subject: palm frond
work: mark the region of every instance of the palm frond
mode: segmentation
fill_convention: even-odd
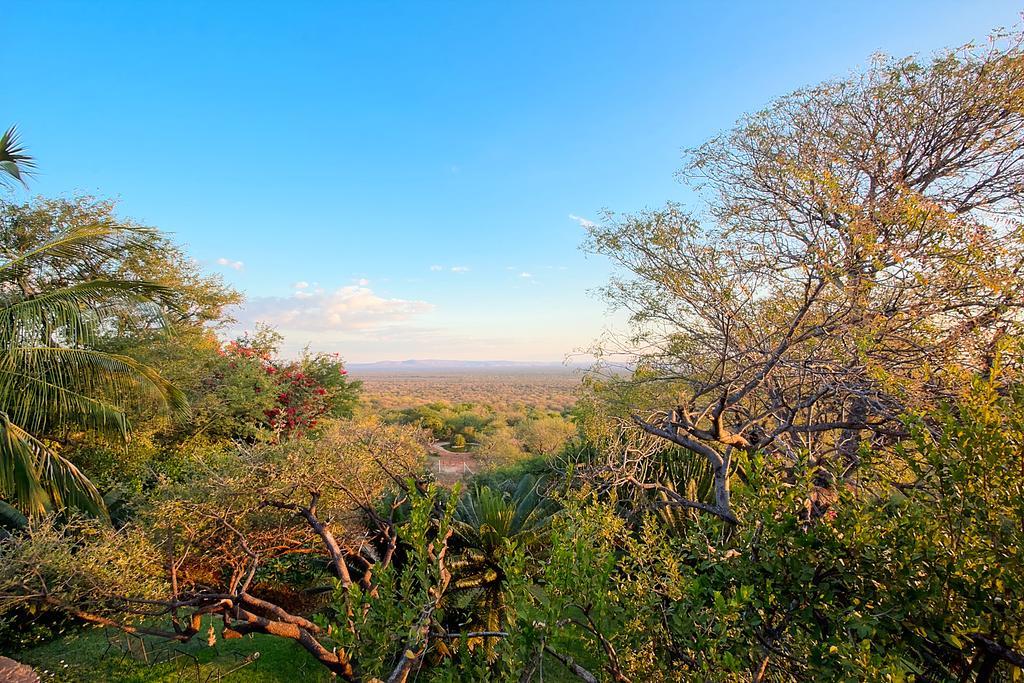
[[[0,278],[6,279],[23,272],[42,263],[58,261],[73,263],[103,261],[123,257],[125,253],[139,249],[151,248],[153,237],[157,234],[153,229],[112,222],[98,222],[89,224],[73,226],[55,235],[49,239],[23,252],[16,254],[0,265]]]
[[[10,419],[28,431],[42,433],[60,425],[70,423],[106,434],[127,439],[129,427],[127,417],[123,410],[112,404],[39,377],[34,377],[0,368],[0,409],[7,413]]]
[[[11,422],[6,414],[0,413],[0,495],[13,501],[26,514],[41,514],[52,508],[73,507],[106,518],[106,513],[102,498],[96,488],[79,469],[27,432]]]
[[[25,148],[21,144],[19,135],[15,127],[11,125],[0,137],[0,183],[5,175],[13,178],[24,185],[27,177],[35,167],[35,160],[25,152]]]
[[[119,319],[137,319],[145,317],[160,326],[164,324],[162,308],[174,293],[168,287],[151,282],[104,279],[78,283],[26,298],[0,298],[0,344],[49,343],[59,342],[63,344],[86,345],[95,343],[105,326]]]
[[[96,412],[95,401],[122,406],[137,404],[149,399],[165,403],[176,418],[188,418],[189,410],[185,394],[161,376],[157,370],[128,356],[78,348],[21,346],[0,352],[0,410],[6,411],[17,423],[32,431],[44,429],[44,423],[72,419],[79,415],[94,415],[108,421],[108,414]]]
[[[514,492],[505,492],[484,486],[469,492],[460,500],[456,514],[456,528],[469,545],[488,553],[493,553],[504,547],[506,541],[530,545],[538,540],[547,526],[555,511],[554,504],[540,495],[538,489],[540,481],[528,474],[519,481]]]

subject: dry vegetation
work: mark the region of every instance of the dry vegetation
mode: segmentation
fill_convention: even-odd
[[[432,373],[362,373],[355,377],[364,382],[365,400],[374,411],[410,407],[439,402],[484,404],[500,411],[529,407],[544,411],[564,412],[576,402],[576,392],[581,377],[578,370],[562,370],[500,373],[496,372],[449,371]]]

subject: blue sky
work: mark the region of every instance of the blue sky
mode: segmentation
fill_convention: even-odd
[[[595,220],[603,207],[623,213],[691,197],[674,179],[682,148],[694,145],[785,92],[858,69],[876,50],[901,55],[958,44],[1016,22],[1020,6],[1010,2],[740,2],[374,3],[82,2],[7,1],[4,10],[2,126],[16,122],[41,167],[31,193],[53,195],[81,192],[120,199],[121,213],[172,233],[200,263],[246,293],[250,302],[237,315],[241,328],[266,319],[285,333],[289,353],[308,343],[355,361],[415,358],[558,360],[622,323],[592,291],[607,279],[609,264],[580,252],[584,220]]]

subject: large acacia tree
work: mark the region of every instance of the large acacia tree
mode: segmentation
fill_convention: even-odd
[[[611,281],[606,295],[632,313],[634,333],[627,343],[638,369],[620,395],[640,428],[704,457],[715,472],[714,509],[729,519],[729,477],[738,455],[760,450],[792,463],[809,453],[825,494],[834,483],[854,473],[864,445],[882,447],[902,437],[901,414],[954,395],[963,373],[984,372],[1019,331],[1024,294],[1024,247],[1020,218],[1024,187],[1024,53],[1018,36],[998,36],[982,48],[971,45],[929,59],[876,59],[864,73],[789,94],[688,153],[681,176],[706,203],[696,212],[675,204],[625,217],[610,216],[590,230],[588,249],[611,258],[626,274]]]

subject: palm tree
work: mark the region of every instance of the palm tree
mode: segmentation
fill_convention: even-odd
[[[124,407],[151,395],[181,415],[188,411],[184,395],[160,376],[157,371],[126,356],[98,351],[95,343],[105,334],[117,329],[117,321],[141,320],[152,326],[162,326],[162,311],[172,305],[173,290],[151,282],[88,275],[88,265],[123,256],[127,253],[151,247],[151,230],[106,223],[72,227],[27,243],[0,244],[0,497],[29,515],[70,506],[105,516],[104,501],[95,487],[76,466],[58,453],[54,442],[46,438],[74,425],[127,441],[130,427]],[[11,128],[0,139],[0,171],[22,182],[25,170],[34,166]]]
[[[34,159],[26,153],[20,142],[16,127],[12,126],[0,136],[0,184],[4,184],[8,176],[24,184],[25,178],[35,167]]]
[[[461,603],[470,613],[471,624],[487,631],[500,631],[505,617],[503,555],[516,548],[536,548],[545,537],[557,508],[556,504],[539,492],[542,481],[531,475],[526,475],[512,488],[507,485],[503,491],[484,486],[471,490],[459,501],[454,525],[463,549],[448,564],[454,576],[449,590],[462,597]],[[485,642],[488,654],[493,655],[494,638],[487,638]]]

